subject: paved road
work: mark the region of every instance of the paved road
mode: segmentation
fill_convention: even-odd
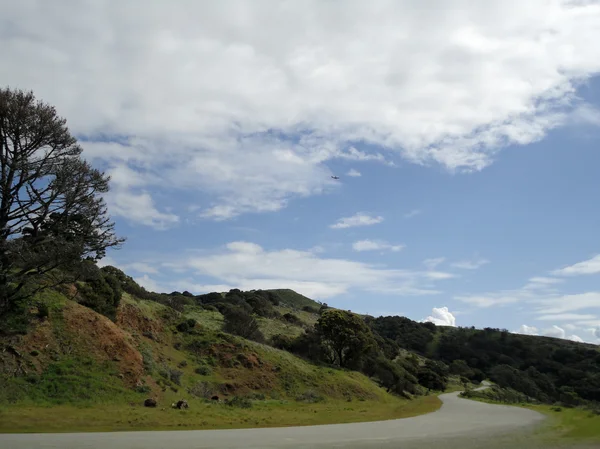
[[[437,412],[405,419],[363,423],[284,428],[227,430],[171,431],[60,434],[16,434],[0,435],[0,447],[8,449],[195,449],[214,448],[218,449],[243,448],[363,448],[386,447],[393,448],[424,447],[448,447],[451,440],[476,442],[478,446],[460,443],[459,447],[489,447],[496,437],[529,429],[542,422],[543,416],[527,409],[487,404],[459,398],[457,392],[440,395],[443,405]]]

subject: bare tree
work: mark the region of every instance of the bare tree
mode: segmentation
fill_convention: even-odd
[[[109,177],[89,164],[81,158],[82,149],[69,131],[65,119],[58,116],[54,107],[36,100],[32,92],[5,88],[0,91],[0,314],[19,298],[30,297],[40,290],[68,281],[75,265],[85,259],[98,260],[103,257],[107,248],[120,246],[125,240],[116,236],[102,196],[109,190]]]

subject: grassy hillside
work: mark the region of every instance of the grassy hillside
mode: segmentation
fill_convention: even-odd
[[[422,397],[411,401],[389,394],[362,373],[312,364],[288,352],[222,332],[223,316],[217,310],[208,310],[196,305],[186,305],[181,312],[155,301],[143,300],[124,292],[114,321],[56,292],[48,291],[37,299],[49,307],[48,317],[33,319],[25,335],[14,335],[4,341],[0,356],[2,375],[0,379],[0,432],[67,431],[189,428],[218,428],[295,425],[389,419],[429,412],[439,407],[440,403],[435,396]],[[284,324],[278,319],[260,319],[266,335],[272,332],[298,336],[306,324],[317,319],[304,311],[298,324]],[[170,404],[184,398],[191,405],[188,410],[173,410]],[[142,405],[146,398],[155,398],[159,405],[155,408],[147,408]],[[179,324],[191,319],[195,326],[183,331],[177,329]],[[282,313],[292,309],[281,303],[277,308]],[[209,399],[218,395],[219,402]]]

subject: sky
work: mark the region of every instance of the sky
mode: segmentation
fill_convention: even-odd
[[[188,291],[197,294],[231,289],[290,288],[329,305],[372,315],[402,315],[443,325],[504,328],[516,332],[600,343],[600,175],[600,20],[600,2],[579,0],[397,1],[183,1],[22,0],[3,4],[0,26],[0,84],[33,91],[37,98],[55,106],[83,147],[86,160],[111,175],[111,191],[105,196],[119,235],[127,237],[126,244],[100,262],[122,268],[150,291]]]

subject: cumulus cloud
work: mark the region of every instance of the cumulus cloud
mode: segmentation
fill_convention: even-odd
[[[519,334],[537,336],[542,335],[543,336],[565,339],[577,342],[583,343],[584,341],[582,338],[575,334],[571,335],[567,335],[565,329],[554,324],[551,328],[547,328],[541,331],[541,335],[537,327],[523,325],[517,330],[512,333]]]
[[[162,293],[166,291],[154,280],[147,275],[149,274],[144,274],[143,276],[134,278],[135,282],[136,282],[147,290],[151,292]]]
[[[363,175],[360,172],[355,169],[352,169],[347,172],[347,176],[354,177],[360,177]]]
[[[158,230],[166,229],[178,223],[180,219],[176,214],[160,212],[155,206],[153,199],[147,192],[137,193],[130,191],[117,190],[116,192],[110,192],[107,198],[107,203],[110,209],[112,215],[123,217],[130,221],[146,225],[154,228]]]
[[[550,328],[545,329],[542,331],[542,335],[550,337],[560,338],[563,339],[565,338],[566,334],[565,330],[556,325],[554,325]]]
[[[360,212],[352,216],[340,218],[336,223],[330,225],[330,228],[335,229],[343,229],[352,227],[367,226],[373,225],[381,223],[385,219],[381,216],[372,216],[368,214]]]
[[[352,246],[355,251],[361,252],[365,251],[388,250],[393,252],[397,252],[402,250],[406,246],[401,244],[397,245],[393,245],[381,240],[372,240],[367,239],[354,242]]]
[[[310,297],[321,299],[332,297],[353,290],[402,295],[419,295],[436,294],[435,283],[452,277],[450,273],[387,268],[344,259],[323,258],[313,251],[303,251],[291,249],[267,250],[256,244],[249,242],[232,242],[210,254],[192,254],[187,258],[165,264],[166,268],[184,273],[188,272],[195,276],[207,277],[217,282],[210,282],[185,281],[198,286],[209,285],[224,285],[247,289],[260,288],[291,288]]]
[[[533,326],[521,325],[521,326],[518,330],[513,332],[513,333],[525,335],[531,335],[535,336],[539,335],[538,330],[539,329]]]
[[[489,260],[483,259],[479,258],[481,259],[467,260],[461,261],[453,263],[450,265],[456,268],[472,270],[478,269],[484,265],[489,263]]]
[[[556,275],[571,276],[591,274],[595,274],[600,273],[600,254],[599,254],[589,259],[554,271],[552,273]]]
[[[449,326],[456,327],[456,320],[455,316],[451,313],[447,307],[442,307],[440,308],[432,308],[432,315],[425,318],[424,322],[431,322],[439,326]]]
[[[418,2],[324,2],[320,1],[251,3],[236,0],[213,2],[153,2],[141,1],[52,2],[35,0],[7,3],[1,12],[6,31],[0,37],[0,78],[9,86],[31,89],[68,119],[69,128],[83,140],[86,156],[110,168],[136,168],[141,183],[204,195],[201,217],[224,220],[248,212],[268,212],[281,209],[293,198],[321,194],[334,188],[324,162],[338,158],[391,164],[396,155],[417,164],[439,164],[451,171],[478,171],[491,164],[501,148],[511,144],[524,145],[542,139],[548,131],[564,123],[572,110],[584,107],[575,95],[578,82],[600,72],[599,48],[588,43],[600,41],[600,4],[536,0],[524,2],[493,0],[483,2],[441,1],[424,10]],[[173,225],[179,212],[165,213],[152,194],[128,185],[110,210],[139,223],[156,227]],[[124,207],[135,199],[143,201],[149,213]],[[359,140],[378,150],[358,150],[350,144]]]

